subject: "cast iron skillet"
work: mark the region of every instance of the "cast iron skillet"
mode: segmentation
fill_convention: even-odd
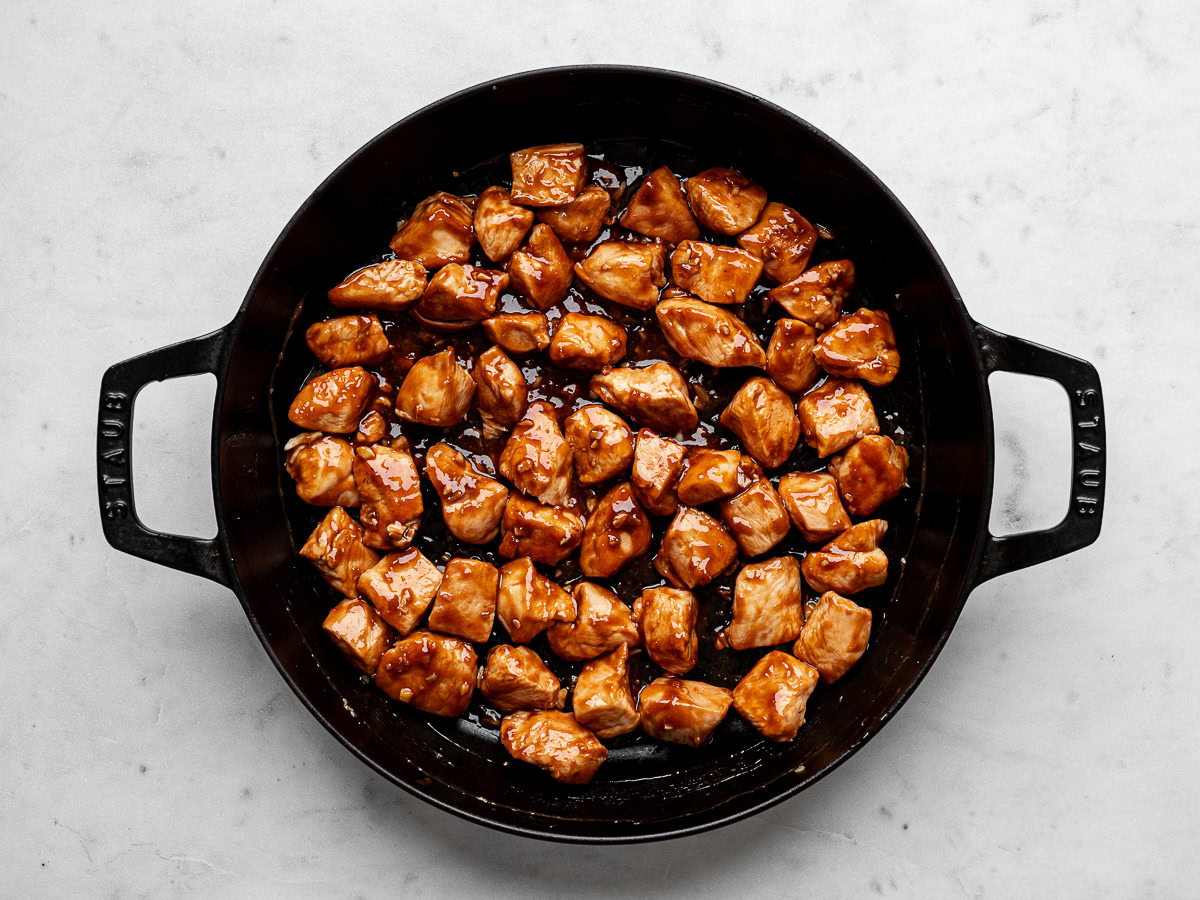
[[[971,589],[988,579],[1092,544],[1101,528],[1105,444],[1100,383],[1093,365],[973,323],[939,258],[916,223],[882,183],[837,143],[785,110],[733,88],[679,73],[626,67],[596,66],[535,71],[465,90],[413,114],[371,141],[334,172],[301,207],[270,250],[232,323],[217,332],[137,356],[107,370],[101,386],[98,445],[99,494],[106,537],[119,550],[222,583],[235,591],[271,659],[311,713],[361,759],[402,788],[452,813],[512,833],[564,841],[627,842],[684,835],[740,819],[797,792],[836,767],[876,733],[914,690],[948,636]],[[296,550],[308,531],[280,462],[286,407],[311,365],[302,338],[304,327],[327,311],[323,292],[387,244],[399,215],[435,189],[467,189],[471,178],[487,177],[511,149],[566,139],[605,149],[619,162],[666,163],[687,174],[715,164],[739,168],[814,221],[831,227],[863,279],[857,302],[889,310],[900,336],[904,375],[879,402],[905,421],[912,489],[887,516],[892,525],[885,548],[893,562],[890,582],[870,595],[876,618],[870,650],[850,675],[814,696],[808,723],[793,744],[771,745],[732,714],[709,744],[696,750],[633,739],[617,746],[591,786],[566,788],[529,767],[509,761],[495,735],[474,720],[435,720],[389,700],[361,680],[320,632],[320,621],[335,600]],[[204,372],[217,375],[211,463],[219,534],[206,541],[152,531],[138,521],[132,491],[130,437],[135,396],[148,382]],[[1067,389],[1072,411],[1073,475],[1069,512],[1054,529],[998,538],[987,530],[993,483],[993,428],[987,376],[1000,369],[1051,378]],[[735,678],[753,658],[709,677]]]

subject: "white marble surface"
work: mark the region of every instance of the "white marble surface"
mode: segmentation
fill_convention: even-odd
[[[1192,2],[942,2],[498,4],[6,2],[0,6],[0,290],[5,320],[0,361],[14,460],[0,514],[0,871],[3,896],[617,896],[1194,897],[1200,810],[1195,742],[1200,736],[1200,557],[1195,509],[1200,245],[1200,11]],[[930,676],[892,725],[832,777],[768,813],[712,834],[645,848],[562,848],[499,835],[432,810],[370,773],[311,719],[273,670],[228,590],[111,552],[99,531],[92,456],[96,392],[103,368],[122,357],[218,327],[232,315],[264,252],[308,191],[351,151],[397,118],[447,93],[494,76],[543,65],[600,61],[663,65],[726,80],[791,108],[846,144],[890,185],[929,232],[978,320],[1096,361],[1104,379],[1110,444],[1106,527],[1098,546],[978,588]],[[210,383],[156,387],[138,410],[139,501],[152,525],[211,533],[206,453]],[[998,523],[1018,527],[1066,493],[1061,399],[1039,416],[1046,394],[1006,385]]]

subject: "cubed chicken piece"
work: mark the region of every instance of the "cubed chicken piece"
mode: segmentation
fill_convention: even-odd
[[[391,240],[390,247],[398,258],[418,262],[427,269],[435,269],[451,263],[463,263],[469,260],[471,247],[474,241],[472,208],[462,199],[449,193],[439,191],[419,203],[410,218],[402,224]]]
[[[369,366],[378,364],[387,358],[390,352],[390,345],[377,316],[372,314],[343,316],[312,324],[306,331],[306,343],[312,353],[322,364],[331,369],[355,365]]]
[[[820,336],[814,349],[814,356],[818,364],[826,371],[839,376],[858,378],[873,386],[887,385],[897,376],[900,364],[895,335],[888,314],[883,311],[863,308],[851,315],[844,316]]]
[[[736,711],[767,739],[779,742],[793,741],[804,722],[807,702],[819,680],[817,670],[783,651],[773,650],[762,657],[733,690],[733,705]]]
[[[327,436],[319,432],[306,432],[291,438],[285,445],[285,468],[295,481],[297,496],[306,503],[321,506],[357,507],[360,500],[353,473],[354,450],[344,438]]]
[[[719,234],[732,236],[745,230],[755,223],[767,201],[767,194],[764,189],[736,171],[727,168],[715,167],[688,178],[686,192],[689,205],[698,220],[709,230]]]
[[[855,381],[831,377],[821,386],[805,395],[798,404],[799,421],[807,444],[817,450],[819,456],[823,458],[839,451],[868,435],[879,433],[879,425],[871,399],[863,386]]]
[[[895,497],[905,485],[908,456],[905,449],[896,445],[890,437],[870,434],[830,459],[829,470],[836,480],[847,507],[852,514],[859,516],[869,515],[885,502]]]
[[[739,304],[744,302],[760,276],[763,266],[759,257],[743,249],[693,240],[681,242],[671,257],[671,271],[674,282],[702,300],[716,304]]]
[[[589,371],[600,371],[611,366],[626,355],[626,333],[624,328],[607,317],[571,312],[560,319],[549,345],[549,356],[554,363],[564,368]]]
[[[887,580],[888,558],[879,545],[887,530],[887,523],[880,519],[872,519],[854,525],[818,551],[810,552],[803,561],[802,570],[805,580],[817,592],[833,591],[851,595],[882,584]]]
[[[479,673],[478,686],[482,694],[497,710],[507,713],[520,710],[563,709],[567,690],[561,688],[559,680],[531,648],[499,645],[489,650],[485,666]]]
[[[673,515],[678,507],[677,485],[683,470],[686,452],[683,446],[648,429],[641,429],[637,435],[631,474],[631,483],[635,497],[648,512],[655,515]]]
[[[625,211],[620,218],[621,225],[628,229],[653,238],[659,238],[669,245],[675,245],[684,240],[700,238],[700,231],[685,198],[679,180],[668,167],[663,166],[648,174],[641,185],[631,198]]]
[[[468,642],[422,630],[398,641],[383,655],[374,677],[375,684],[392,698],[429,713],[449,717],[457,717],[467,710],[475,686],[477,662],[475,651]]]
[[[520,558],[506,564],[500,569],[500,583],[497,601],[497,616],[514,643],[527,643],[555,622],[572,622],[577,614],[570,594],[541,574],[529,558]]]
[[[666,671],[675,674],[684,674],[692,669],[698,661],[699,640],[696,628],[698,609],[696,598],[690,591],[668,587],[644,589],[633,608],[633,618],[637,622],[642,643],[651,659]]]
[[[582,581],[573,585],[572,594],[578,614],[572,623],[557,623],[549,627],[546,632],[551,648],[557,656],[570,661],[588,660],[619,647],[636,645],[639,640],[638,629],[629,607],[612,592],[592,582]]]
[[[513,203],[508,191],[498,186],[490,186],[480,194],[475,208],[473,223],[475,235],[487,257],[494,262],[501,262],[506,259],[518,248],[534,222],[533,211]]]
[[[371,400],[376,384],[374,377],[359,365],[334,370],[310,380],[300,391],[290,407],[288,417],[296,425],[307,430],[334,433],[352,433]]]
[[[512,200],[516,203],[533,207],[561,206],[575,199],[587,182],[587,168],[583,145],[577,142],[530,147],[510,154],[512,173]]]
[[[795,656],[814,668],[824,683],[832,683],[844,675],[863,655],[868,645],[872,621],[872,612],[833,591],[828,591],[823,594],[808,618],[793,648]]]
[[[425,425],[447,428],[457,424],[469,410],[475,390],[475,384],[467,370],[456,363],[454,348],[448,347],[439,353],[419,359],[408,372],[397,393],[395,404],[396,413],[403,419]]]
[[[580,550],[580,569],[588,577],[611,577],[630,561],[645,554],[649,548],[651,540],[651,528],[649,518],[639,505],[628,481],[612,487],[599,501],[587,520]]]
[[[397,312],[406,309],[422,296],[426,285],[427,271],[422,264],[406,259],[398,259],[384,262],[358,270],[328,292],[328,298],[335,307],[363,308]]]
[[[416,549],[411,548],[405,551],[387,554],[374,566],[361,575],[358,586],[360,593],[372,602],[384,620],[403,636],[412,631],[431,604],[441,582],[442,573],[432,562]]]
[[[448,529],[455,538],[468,544],[487,544],[498,535],[501,521],[509,496],[509,490],[499,481],[477,472],[470,466],[462,453],[445,443],[437,443],[426,453],[426,473],[441,501],[443,519]]]
[[[536,212],[537,219],[551,227],[562,241],[574,243],[593,241],[600,235],[612,205],[608,191],[598,185],[593,184],[583,189],[574,200],[561,206],[539,208]]]
[[[750,486],[733,497],[722,502],[720,509],[722,522],[736,540],[743,553],[748,556],[756,556],[767,552],[787,536],[790,526],[789,516],[779,495],[766,478],[754,481]]]
[[[646,367],[624,366],[593,376],[589,383],[592,393],[603,401],[634,420],[659,432],[671,433],[692,431],[698,424],[698,415],[692,402],[686,381],[678,369],[665,362],[658,362]]]
[[[774,468],[783,464],[790,456],[800,437],[800,424],[792,399],[769,378],[759,376],[748,379],[736,393],[720,417],[720,422],[740,437],[748,453],[766,468]]]
[[[514,427],[499,459],[499,472],[521,491],[547,504],[558,505],[566,503],[570,495],[572,467],[572,453],[565,437],[560,429],[555,408],[548,401],[537,401],[529,405],[524,416]]]
[[[793,394],[808,390],[818,379],[820,371],[813,354],[817,334],[813,327],[797,319],[784,317],[778,320],[772,335],[767,351],[766,369],[769,376],[780,388]]]
[[[534,226],[524,246],[513,254],[508,264],[508,271],[514,289],[540,310],[547,310],[566,297],[573,278],[572,263],[558,238],[548,225],[539,224]]]
[[[634,456],[633,433],[623,419],[601,405],[594,404],[583,407],[567,417],[564,423],[564,432],[573,454],[576,476],[580,483],[586,485],[596,484],[618,476],[629,470]]]
[[[687,506],[696,506],[731,497],[739,491],[739,474],[742,454],[737,449],[725,450],[699,448],[688,451],[687,467],[678,484],[677,494],[679,502]]]
[[[582,516],[564,507],[543,504],[518,492],[510,494],[501,525],[502,539],[498,549],[500,554],[510,559],[525,556],[547,565],[555,565],[579,548],[584,533],[584,520]]]
[[[505,313],[494,315],[483,322],[483,328],[489,339],[509,353],[515,355],[522,355],[546,349],[550,342],[549,321],[543,312],[531,312],[529,313]]]
[[[549,773],[556,781],[569,784],[585,784],[591,781],[599,767],[607,757],[608,751],[593,733],[579,724],[573,715],[553,710],[532,712],[521,710],[502,719],[500,730],[502,744],[513,758],[536,766]]]
[[[640,719],[631,690],[628,661],[629,647],[621,643],[616,648],[584,665],[574,686],[573,711],[578,722],[591,730],[598,738],[607,739],[631,732],[638,727]]]
[[[472,371],[472,376],[476,385],[476,405],[479,410],[485,437],[496,437],[504,433],[521,419],[527,408],[528,385],[520,368],[499,347],[493,346],[480,355]]]
[[[370,604],[358,599],[344,599],[332,609],[323,622],[323,629],[343,655],[359,670],[369,675],[374,673],[384,652],[395,639],[395,633]]]
[[[732,692],[727,689],[702,682],[662,676],[641,690],[639,701],[642,729],[649,736],[667,742],[697,747],[705,742],[725,717],[732,702]]]
[[[640,310],[650,310],[658,300],[659,289],[667,282],[663,273],[665,262],[665,247],[659,242],[638,243],[623,241],[608,241],[598,245],[582,260],[575,264],[574,271],[591,290],[605,299]]]
[[[352,470],[361,499],[360,520],[364,530],[364,541],[368,546],[385,550],[407,548],[415,538],[424,508],[421,494],[419,473],[411,455],[407,452],[380,445],[357,448]]]
[[[701,510],[681,506],[665,533],[654,561],[655,568],[669,581],[678,587],[691,588],[709,583],[730,567],[737,557],[737,545],[717,520]]]
[[[736,650],[770,646],[795,640],[804,622],[804,612],[800,563],[795,556],[785,556],[746,565],[738,575],[735,586],[732,622],[722,633],[717,643],[718,647],[731,647]]]
[[[418,321],[436,331],[457,331],[481,322],[495,312],[499,295],[509,285],[509,275],[501,271],[486,269],[467,264],[452,263],[439,270],[430,280],[422,297],[412,309],[411,313]]]
[[[312,561],[324,579],[337,591],[350,598],[358,597],[358,583],[361,574],[376,564],[380,557],[363,543],[362,527],[341,507],[334,507],[324,518],[313,531],[300,551],[300,555]]]
[[[826,473],[793,472],[782,476],[779,483],[779,493],[790,518],[805,540],[812,544],[830,540],[843,532],[851,526],[851,521],[840,499],[836,482],[832,476]]]
[[[389,431],[389,427],[387,421],[379,411],[371,410],[359,422],[357,431],[353,439],[355,445],[368,445],[382,441]],[[344,505],[358,505],[356,504],[340,504]]]
[[[457,636],[475,643],[483,643],[489,639],[493,628],[500,572],[490,563],[472,559],[454,558],[447,563],[428,618],[428,627],[434,631]]]
[[[671,299],[658,302],[655,312],[661,330],[669,345],[682,357],[696,360],[712,367],[764,367],[768,358],[750,327],[740,318],[716,306],[694,299]]]
[[[767,295],[768,299],[779,304],[789,316],[807,323],[819,331],[829,328],[841,315],[842,305],[855,285],[855,270],[852,261],[846,259],[821,263],[790,280],[771,289]]]
[[[738,244],[762,261],[762,268],[767,277],[780,284],[788,282],[802,274],[806,267],[817,239],[817,232],[809,222],[791,208],[776,202],[768,202],[755,225],[740,234]]]

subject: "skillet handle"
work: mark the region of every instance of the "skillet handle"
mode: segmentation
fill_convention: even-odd
[[[987,534],[980,569],[979,582],[1064,555],[1093,543],[1100,534],[1104,499],[1105,433],[1101,387],[1098,372],[1090,363],[1049,348],[975,324],[975,329],[987,372],[1004,371],[1049,378],[1063,386],[1068,394],[1072,420],[1072,486],[1070,507],[1063,520],[1050,529],[998,537]]]
[[[133,494],[131,448],[134,404],[139,390],[152,381],[210,372],[217,374],[224,357],[227,333],[222,329],[207,335],[157,349],[113,365],[104,374],[101,387],[98,419],[97,466],[100,507],[105,537],[114,548],[146,560],[211,579],[230,587],[230,576],[217,541],[164,533],[147,528],[137,517]]]

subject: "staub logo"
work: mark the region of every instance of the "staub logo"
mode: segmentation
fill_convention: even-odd
[[[129,463],[128,442],[128,422],[130,403],[128,395],[118,391],[109,391],[104,394],[102,401],[104,413],[99,423],[99,439],[98,462],[103,502],[103,513],[107,519],[123,519],[128,517],[130,509],[127,471]]]

